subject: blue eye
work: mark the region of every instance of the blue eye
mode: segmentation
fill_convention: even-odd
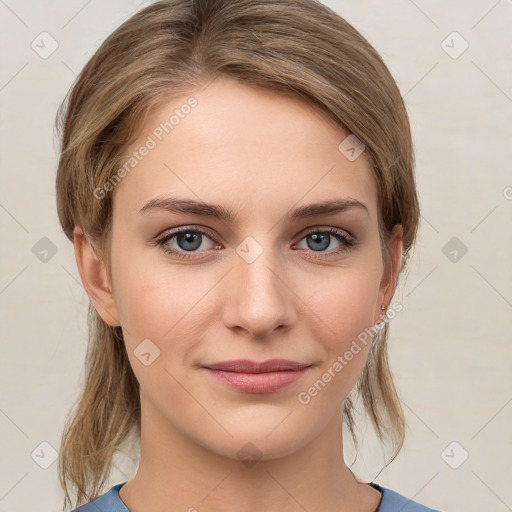
[[[324,252],[329,247],[333,237],[342,244],[340,247],[329,252],[328,254],[337,254],[343,251],[346,251],[355,246],[357,242],[354,238],[348,236],[343,232],[335,228],[330,228],[326,230],[320,230],[316,229],[311,231],[303,238],[307,240],[308,247],[314,252]]]
[[[214,243],[212,234],[202,229],[185,227],[181,227],[167,233],[156,239],[154,243],[161,248],[163,252],[179,259],[190,259],[197,258],[197,254],[215,248],[222,248],[219,244]],[[301,240],[306,240],[308,248],[312,253],[317,253],[319,258],[331,257],[347,251],[357,246],[359,242],[354,238],[346,234],[345,232],[335,228],[331,228],[323,230],[316,228],[308,232]],[[329,251],[325,251],[331,244],[333,237],[340,243],[339,247]],[[211,246],[203,249],[199,250],[203,245],[205,239],[211,241]],[[172,240],[175,240],[176,246],[171,246]]]
[[[202,245],[204,238],[211,240],[208,232],[198,229],[186,228],[179,228],[161,237],[156,240],[157,245],[160,246],[165,253],[173,255],[181,259],[185,259],[193,257],[193,255]],[[171,248],[169,242],[175,238],[180,250],[178,250]]]

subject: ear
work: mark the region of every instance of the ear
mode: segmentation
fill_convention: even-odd
[[[383,304],[387,309],[395,291],[395,287],[402,261],[403,237],[403,230],[402,225],[398,224],[394,226],[388,241],[390,256],[384,263],[384,269],[379,289],[379,298],[375,314],[374,323],[381,321],[385,311],[380,308]]]
[[[119,317],[111,285],[109,281],[104,263],[98,256],[95,251],[93,246],[80,226],[75,226],[74,231],[74,249],[77,265],[82,282],[91,302],[102,319],[110,326],[120,326]]]

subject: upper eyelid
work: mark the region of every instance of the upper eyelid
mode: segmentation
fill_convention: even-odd
[[[205,234],[211,237],[213,236],[213,232],[208,228],[200,226],[178,226],[178,227],[166,229],[154,238],[159,239],[178,234],[181,232],[200,232]]]
[[[328,227],[317,227],[309,228],[304,232],[303,236],[305,236],[308,234],[316,232],[322,232],[331,230],[335,230],[338,232],[346,233],[347,234],[349,238],[351,238],[355,239],[355,236],[349,231],[343,228],[335,227],[336,226],[332,226]]]

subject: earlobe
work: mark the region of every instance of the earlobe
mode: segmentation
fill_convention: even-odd
[[[76,226],[74,230],[74,237],[73,242],[76,261],[79,272],[82,282],[91,302],[102,319],[110,326],[120,326],[119,317],[111,285],[108,278],[104,262],[96,253],[90,241],[80,226]]]

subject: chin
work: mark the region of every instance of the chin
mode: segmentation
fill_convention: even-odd
[[[289,413],[291,409],[273,407],[271,411],[262,411],[261,406],[258,414],[239,414],[230,421],[225,423],[227,429],[233,437],[226,434],[219,437],[209,439],[207,448],[224,457],[245,461],[249,467],[252,461],[259,461],[272,460],[288,456],[299,450],[311,441],[314,436],[315,428],[296,412]],[[322,430],[319,425],[318,431]]]

